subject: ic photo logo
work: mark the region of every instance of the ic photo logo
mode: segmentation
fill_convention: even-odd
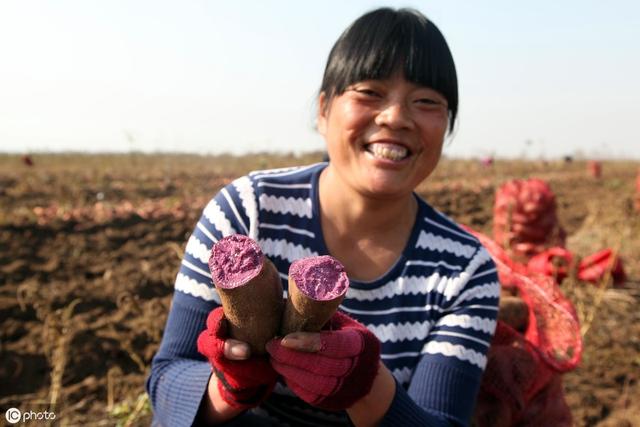
[[[54,420],[56,419],[56,414],[52,411],[39,411],[37,412],[32,410],[23,412],[17,408],[9,408],[5,413],[5,417],[6,421],[10,424],[15,424],[21,422],[33,421]]]
[[[15,424],[19,422],[22,418],[22,414],[20,410],[16,408],[9,408],[5,413],[5,418],[7,422],[11,424]]]

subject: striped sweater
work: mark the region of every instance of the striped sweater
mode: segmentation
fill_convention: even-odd
[[[469,422],[491,339],[495,329],[499,292],[496,269],[488,253],[477,240],[416,195],[419,207],[417,217],[408,244],[397,261],[382,277],[370,282],[350,281],[350,287],[340,309],[367,326],[380,339],[382,361],[392,373],[398,384],[393,402],[382,425],[465,425]],[[188,241],[182,263],[176,279],[173,300],[161,345],[153,361],[147,388],[152,400],[156,425],[179,426],[192,425],[211,373],[208,363],[196,351],[196,337],[204,329],[206,315],[221,303],[212,283],[207,263],[212,245],[223,236],[239,233],[253,237],[277,268],[286,294],[288,266],[296,259],[328,253],[321,230],[319,210],[318,181],[326,162],[311,166],[254,172],[236,180],[221,190],[208,204]],[[278,384],[272,396],[262,405],[235,420],[241,425],[349,425],[346,413],[330,413],[318,410],[304,403],[282,384]]]

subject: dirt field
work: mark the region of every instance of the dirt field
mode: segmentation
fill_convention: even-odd
[[[250,170],[314,162],[320,159],[320,154],[298,158],[291,156],[210,157],[125,155],[121,156],[33,155],[33,166],[27,166],[19,156],[0,156],[0,413],[11,407],[42,412],[53,405],[57,425],[149,425],[150,407],[143,387],[150,363],[159,342],[170,302],[174,279],[186,241],[205,203],[222,185]],[[565,376],[565,391],[577,426],[640,426],[640,214],[632,208],[639,163],[604,162],[602,179],[589,177],[585,163],[499,162],[487,168],[476,162],[444,160],[434,176],[418,190],[428,201],[461,222],[491,235],[493,195],[497,186],[509,178],[535,176],[548,180],[558,199],[560,222],[568,233],[568,248],[583,256],[609,246],[620,251],[629,280],[620,288],[598,288],[590,284],[571,283],[565,287],[581,318],[585,346],[581,367]]]

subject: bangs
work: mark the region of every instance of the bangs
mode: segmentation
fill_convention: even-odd
[[[400,71],[406,80],[438,91],[447,99],[450,115],[450,129],[452,129],[457,112],[458,102],[457,78],[454,61],[444,38],[437,27],[416,11],[404,9],[397,11],[390,9],[379,9],[365,15],[353,23],[337,41],[330,53],[321,89],[329,99],[344,92],[348,86],[359,81],[385,79]]]

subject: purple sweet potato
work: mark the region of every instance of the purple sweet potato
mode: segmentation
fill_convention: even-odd
[[[245,235],[231,235],[220,240],[212,248],[209,265],[213,281],[218,291],[226,318],[229,324],[231,337],[248,343],[253,354],[265,354],[265,343],[278,333],[283,310],[283,290],[279,275],[274,265],[263,253],[255,241]]]
[[[342,301],[349,286],[349,281],[344,268],[341,263],[331,256],[320,256],[301,259],[291,264],[289,271],[289,284],[288,297],[285,307],[280,331],[282,335],[297,331],[317,332],[323,327],[335,312]]]

